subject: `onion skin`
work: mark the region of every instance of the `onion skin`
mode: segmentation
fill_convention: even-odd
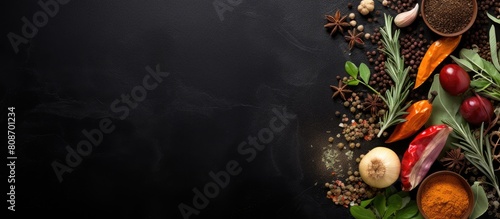
[[[401,164],[398,155],[392,150],[386,147],[379,146],[374,148],[367,153],[359,163],[359,169],[360,175],[363,181],[368,185],[374,188],[386,188],[393,184],[399,177]]]

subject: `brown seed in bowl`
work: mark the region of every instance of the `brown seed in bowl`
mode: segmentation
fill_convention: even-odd
[[[458,32],[465,28],[472,18],[474,13],[473,2],[472,0],[426,0],[424,3],[424,15],[429,25],[438,31],[446,34],[450,34]]]

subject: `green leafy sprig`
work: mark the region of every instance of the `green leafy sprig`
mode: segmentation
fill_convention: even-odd
[[[469,124],[465,122],[461,122],[461,117],[456,114],[451,113],[446,107],[444,109],[448,115],[448,118],[443,120],[443,123],[453,128],[452,137],[458,140],[458,142],[453,142],[452,144],[457,147],[461,149],[464,153],[465,158],[487,177],[490,182],[488,184],[494,187],[498,195],[500,196],[500,190],[497,177],[496,177],[493,164],[491,146],[488,140],[484,141],[484,138],[488,139],[490,135],[483,136],[484,127],[484,123],[481,125],[479,138],[476,138],[470,128]],[[442,103],[443,104],[441,99],[437,99]]]
[[[396,29],[393,34],[392,26],[393,24],[393,19],[390,15],[384,14],[385,22],[385,26],[379,30],[382,36],[382,42],[384,49],[380,50],[385,53],[387,58],[385,62],[385,71],[391,78],[394,82],[394,86],[385,92],[385,98],[388,109],[381,119],[381,127],[377,136],[379,138],[386,129],[392,126],[406,121],[403,117],[407,114],[406,110],[411,104],[412,102],[404,103],[408,96],[413,82],[410,82],[409,77],[409,73],[410,67],[404,68],[404,59],[401,53],[399,40],[400,30]]]
[[[492,62],[490,62],[480,57],[478,53],[478,48],[476,47],[472,49],[462,49],[459,53],[459,58],[451,55],[452,59],[465,70],[469,72],[474,72],[473,79],[470,84],[474,91],[496,101],[500,101],[500,52],[497,48],[497,43],[495,30],[495,26],[493,24],[489,31],[489,43]],[[487,13],[488,17],[495,22],[500,24],[500,20]]]
[[[345,69],[346,71],[352,78],[347,81],[347,85],[357,86],[357,85],[361,84],[368,88],[373,92],[376,94],[387,104],[387,101],[379,92],[369,85],[370,74],[370,70],[368,66],[364,63],[361,63],[358,68],[354,63],[350,61],[346,61],[345,65]],[[360,81],[358,78],[358,74],[361,79]]]
[[[394,218],[409,219],[416,219],[423,218],[419,212],[418,207],[415,201],[411,199],[408,192],[402,192],[404,191],[397,192],[393,185],[386,189],[384,193],[379,193],[373,198],[367,200],[363,200],[360,205],[350,206],[350,212],[353,217],[357,219],[390,219]]]

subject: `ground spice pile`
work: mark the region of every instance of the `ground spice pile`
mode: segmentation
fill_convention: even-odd
[[[473,13],[473,2],[470,0],[427,0],[424,4],[424,13],[428,22],[430,26],[441,32],[448,34],[457,32],[461,30],[471,21]]]
[[[446,219],[461,218],[467,209],[469,202],[467,193],[458,179],[449,175],[444,175],[433,178],[423,189],[422,196],[421,202],[423,211],[429,218],[438,219]]]

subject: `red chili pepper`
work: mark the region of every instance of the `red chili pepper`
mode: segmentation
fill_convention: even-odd
[[[446,125],[443,124],[431,126],[418,134],[410,144],[401,161],[401,171],[400,175],[402,184],[402,191],[409,191],[415,188],[423,179],[432,165],[439,155],[444,146],[449,135],[453,129]]]

